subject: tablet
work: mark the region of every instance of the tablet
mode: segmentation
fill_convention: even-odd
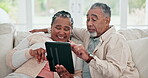
[[[47,56],[46,57],[48,61],[50,66],[50,70],[54,72],[56,72],[55,69],[55,67],[57,64],[62,65],[70,72],[68,73],[74,74],[74,68],[72,55],[70,43],[66,42],[45,42],[46,49],[47,53]]]

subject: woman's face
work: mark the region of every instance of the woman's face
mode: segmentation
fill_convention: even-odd
[[[72,30],[71,23],[69,18],[57,17],[53,23],[51,27],[51,37],[54,41],[65,42],[66,42],[70,39],[70,35]]]

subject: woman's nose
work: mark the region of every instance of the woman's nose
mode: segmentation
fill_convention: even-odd
[[[62,29],[58,32],[61,34],[62,34],[66,31],[63,29]]]

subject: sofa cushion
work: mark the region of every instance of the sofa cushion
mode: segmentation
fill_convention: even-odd
[[[0,35],[0,43],[1,47],[0,48],[0,78],[3,78],[11,72],[13,71],[8,67],[7,68],[6,61],[6,56],[11,49],[12,51],[13,45],[13,34],[11,33],[7,34]]]
[[[14,30],[14,26],[10,23],[2,23],[4,24],[0,24],[0,36],[1,34],[5,34],[12,33]]]
[[[127,40],[132,40],[141,38],[148,37],[148,33],[146,31],[139,29],[122,29],[118,31],[118,32],[124,36]]]
[[[0,24],[5,23],[10,23],[10,19],[8,13],[4,10],[1,8],[0,9]]]
[[[26,37],[30,35],[32,33],[28,32],[18,31],[17,30],[15,36],[14,40],[15,38],[14,47],[18,45],[20,42],[21,41]]]
[[[141,78],[147,78],[148,76],[147,72],[148,74],[148,61],[147,63],[148,57],[148,37],[145,37],[147,38],[143,38],[134,40],[129,40],[128,43],[132,52],[133,59],[136,64],[137,67],[140,73]]]

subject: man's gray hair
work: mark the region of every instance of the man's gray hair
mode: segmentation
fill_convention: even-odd
[[[91,7],[90,9],[98,8],[102,9],[102,10],[106,17],[111,17],[111,11],[109,6],[103,3],[96,2],[98,3],[94,3]]]

